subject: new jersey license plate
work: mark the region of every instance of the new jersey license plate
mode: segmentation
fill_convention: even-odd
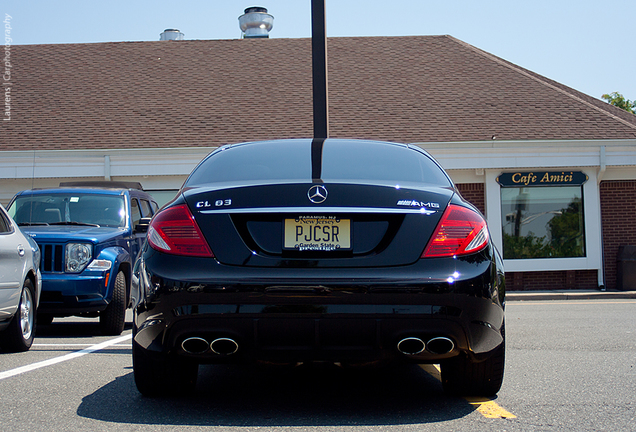
[[[296,218],[284,220],[283,248],[287,250],[310,251],[338,251],[351,249],[351,220],[338,218],[333,216],[301,216]]]

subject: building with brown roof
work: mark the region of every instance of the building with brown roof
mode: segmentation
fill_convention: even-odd
[[[364,138],[412,143],[427,149],[445,167],[462,192],[486,214],[495,240],[504,249],[510,289],[616,288],[618,247],[636,242],[636,116],[517,66],[449,36],[329,38],[328,43],[329,120],[331,137]],[[138,181],[164,203],[173,195],[195,164],[210,151],[226,143],[275,138],[312,137],[311,39],[254,39],[11,46],[12,67],[0,129],[0,199],[5,205],[17,190],[57,185],[60,180],[103,179]],[[548,222],[556,216],[578,218],[582,232],[575,234],[576,251],[557,247],[552,251],[538,244],[543,234],[556,238],[557,222]],[[517,180],[527,174],[585,178],[582,183],[507,184],[502,179],[518,173]],[[566,185],[577,192],[572,200],[555,192]],[[522,246],[511,237],[520,235],[533,244]],[[561,234],[563,244],[570,242],[567,232]]]

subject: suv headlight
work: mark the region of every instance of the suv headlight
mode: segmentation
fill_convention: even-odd
[[[78,243],[68,243],[65,248],[65,271],[71,273],[78,273],[83,271],[92,258],[92,248],[90,244]]]

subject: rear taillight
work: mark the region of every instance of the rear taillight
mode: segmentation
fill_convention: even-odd
[[[438,225],[436,230],[423,253],[422,258],[453,256],[469,254],[476,252],[482,249],[487,245],[489,237],[486,223],[482,216],[476,212],[470,209],[456,205],[450,204],[444,213]]]
[[[205,239],[186,204],[178,206],[171,207],[164,210],[155,215],[150,224],[147,237],[149,242],[152,247],[163,252],[177,255],[205,257],[214,257]]]

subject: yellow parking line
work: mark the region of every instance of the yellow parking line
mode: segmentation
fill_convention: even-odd
[[[509,419],[516,418],[516,416],[503,408],[489,398],[467,397],[465,399],[469,404],[473,405],[480,414],[486,418],[502,418]],[[441,382],[441,372],[438,365],[426,364],[421,364],[420,368]]]
[[[426,372],[431,376],[441,382],[441,371],[439,365],[433,364],[419,364],[420,368],[424,370]]]
[[[502,418],[507,419],[516,418],[516,416],[508,411],[501,407],[489,398],[467,397],[464,399],[467,400],[469,404],[475,406],[477,411],[487,418]]]

